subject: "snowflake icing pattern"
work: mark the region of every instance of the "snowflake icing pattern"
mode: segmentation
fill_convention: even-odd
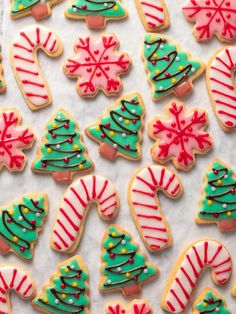
[[[21,150],[31,147],[34,141],[34,134],[27,128],[19,128],[18,126],[20,123],[20,118],[15,110],[9,111],[3,111],[0,115],[0,169],[4,165],[11,171],[22,170],[24,167],[26,161],[26,157]]]
[[[236,34],[236,0],[190,0],[188,4],[183,7],[183,13],[186,18],[192,22],[196,22],[194,30],[195,35],[198,40],[207,40],[211,38],[215,33],[221,39],[227,41],[232,41]]]
[[[173,159],[174,166],[179,169],[186,170],[190,169],[192,167],[195,160],[194,154],[198,153],[203,154],[209,151],[212,147],[212,141],[209,133],[203,131],[207,125],[207,115],[205,111],[197,109],[186,114],[184,109],[184,105],[180,103],[178,104],[172,103],[168,108],[170,119],[166,120],[155,119],[151,124],[150,137],[157,141],[152,148],[152,156],[155,161],[163,163],[171,159]]]
[[[80,95],[83,96],[93,96],[101,89],[108,95],[114,95],[119,93],[122,85],[119,76],[120,75],[128,71],[131,64],[131,61],[127,54],[123,53],[119,54],[117,50],[119,43],[115,35],[103,35],[99,40],[94,42],[90,37],[83,38],[79,38],[75,45],[75,52],[77,52],[76,56],[68,59],[64,67],[66,75],[71,78],[78,78],[77,88]]]
[[[112,304],[108,306],[107,307],[105,314],[133,314],[131,313],[140,314],[152,314],[152,311],[149,305],[146,301],[141,302],[141,299],[140,302],[135,302],[134,300],[128,308],[128,310],[126,310],[124,306],[119,303],[115,304]]]

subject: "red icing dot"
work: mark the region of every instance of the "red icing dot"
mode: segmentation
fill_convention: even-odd
[[[218,175],[219,171],[218,173],[218,170],[214,170],[214,174],[217,175]]]
[[[7,221],[9,223],[13,222],[12,221],[12,218],[8,218]]]
[[[131,103],[135,103],[135,99],[133,99],[132,98]]]
[[[230,193],[233,194],[235,194],[235,189],[233,188]]]
[[[221,19],[220,21],[220,18],[216,18],[216,22],[219,23],[220,23]]]
[[[67,163],[69,162],[69,159],[68,158],[64,158],[64,162]]]
[[[188,130],[190,132],[192,132],[192,127],[189,127]]]
[[[54,133],[52,133],[52,138],[56,139],[54,138],[56,138],[56,134]]]
[[[61,288],[63,289],[67,287],[66,286],[65,284],[61,284]]]
[[[231,14],[227,14],[226,16],[229,20],[231,18]]]
[[[230,2],[228,2],[230,1],[226,2],[226,6],[230,6]]]
[[[81,276],[82,275],[78,274],[76,276],[79,280]]]
[[[31,225],[35,225],[36,224],[36,220],[34,219],[32,220],[31,221]]]
[[[73,139],[71,138],[69,138],[68,141],[70,144],[73,143]]]
[[[208,301],[209,303],[213,303],[214,301],[214,300],[211,296]]]
[[[133,264],[134,263],[134,259],[132,258],[130,258],[129,261],[130,264]]]
[[[161,41],[162,43],[166,43],[166,39],[162,39]]]
[[[185,124],[185,120],[181,120],[181,124]]]
[[[46,163],[42,163],[42,168],[46,168],[47,164],[46,166]]]
[[[67,123],[66,123],[63,125],[65,126],[63,127],[68,129],[69,128],[69,124]]]
[[[138,281],[138,277],[136,275],[133,279],[133,281]]]
[[[106,124],[106,127],[110,127],[110,123],[108,121]]]
[[[133,122],[131,123],[136,124],[137,120],[136,121],[135,119],[131,121]]]
[[[82,5],[82,9],[86,10],[87,9],[87,5],[83,4],[85,5]]]
[[[25,248],[24,247],[20,247],[20,252],[24,252],[25,250]]]
[[[123,107],[122,105],[121,110],[124,111],[125,109],[124,105]]]
[[[187,79],[188,77],[188,75],[186,74],[184,74],[184,78]]]
[[[207,12],[206,16],[209,17],[211,17],[212,13],[211,12]]]
[[[219,214],[217,213],[215,213],[213,214],[214,218],[218,218],[219,216]]]
[[[166,78],[169,78],[170,77],[170,73],[166,72],[165,75]]]
[[[80,295],[77,293],[75,294],[74,295],[75,298],[79,298]]]
[[[125,146],[126,149],[129,149],[130,147],[129,143],[128,145],[127,143]]]
[[[39,201],[37,200],[35,200],[33,201],[34,205],[38,205]]]
[[[103,139],[105,138],[105,135],[103,134],[102,133],[100,137]]]
[[[165,56],[165,60],[168,61],[170,60],[170,57],[169,56]]]
[[[111,253],[110,256],[111,259],[114,259],[115,258],[115,254],[113,253]]]
[[[156,65],[156,61],[154,59],[152,62],[152,65]]]

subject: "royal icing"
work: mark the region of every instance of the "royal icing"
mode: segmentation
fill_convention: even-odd
[[[129,69],[131,65],[131,61],[126,53],[118,53],[117,49],[119,45],[119,41],[114,34],[104,34],[97,40],[95,40],[91,37],[80,37],[76,42],[74,48],[76,54],[74,57],[68,58],[64,66],[64,73],[70,78],[79,78],[76,86],[77,90],[81,96],[87,96],[94,97],[101,89],[106,95],[111,96],[117,95],[120,93],[122,86],[120,76],[126,73]]]
[[[228,231],[223,229],[223,224],[220,222],[235,220],[235,224],[230,223],[234,228],[230,230],[236,230],[236,179],[235,175],[232,170],[225,164],[219,160],[215,160],[206,175],[204,182],[204,187],[203,196],[201,199],[200,210],[198,214],[197,222],[199,223],[210,222],[217,223],[219,228],[223,231]]]
[[[202,41],[211,39],[215,33],[219,39],[226,41],[231,41],[234,39],[236,32],[236,4],[234,0],[188,0],[185,6],[184,4],[182,11],[184,15],[188,20],[196,23],[194,29],[194,34],[198,40]]]
[[[32,25],[24,28],[17,33],[13,41],[11,49],[11,60],[15,76],[26,102],[31,109],[36,110],[40,109],[51,104],[52,101],[51,94],[46,81],[43,75],[40,67],[38,63],[37,52],[38,49],[42,49],[49,57],[56,57],[62,53],[62,43],[58,36],[51,30],[41,25]]]
[[[96,175],[89,175],[81,178],[71,184],[65,193],[59,207],[52,233],[52,247],[56,250],[63,252],[71,252],[75,250],[81,238],[87,213],[93,203],[96,203],[98,207],[98,212],[100,217],[105,220],[109,220],[115,217],[117,213],[119,205],[119,196],[112,182],[104,177]]]
[[[130,304],[129,306],[125,306],[125,305],[119,302],[119,303],[114,302],[107,305],[106,305],[104,314],[151,314],[153,313],[152,308],[147,300],[133,300]]]
[[[128,296],[140,293],[142,284],[153,279],[158,275],[159,271],[155,265],[146,261],[146,256],[139,250],[139,246],[131,240],[131,235],[116,225],[111,225],[105,234],[102,243],[102,267],[101,271],[102,277],[99,288],[101,292],[106,292],[110,290],[121,290],[125,296]]]
[[[166,37],[155,34],[147,34],[144,41],[143,56],[145,67],[148,74],[148,80],[152,88],[152,93],[153,99],[157,101],[161,98],[171,93],[175,93],[179,97],[181,97],[192,90],[192,80],[201,74],[204,69],[203,63],[193,60],[188,53],[180,51],[178,47],[174,44]]]
[[[35,137],[33,133],[30,128],[20,127],[21,118],[18,113],[16,109],[1,110],[0,113],[0,169],[4,166],[8,168],[11,171],[19,171],[23,170],[27,160],[27,158],[23,152],[23,150],[30,148],[34,144]]]
[[[47,196],[43,194],[24,195],[20,200],[14,201],[9,205],[0,209],[0,251],[5,254],[11,251],[22,258],[29,259],[33,258],[33,251],[35,243],[38,239],[38,233],[42,228],[47,215]]]
[[[100,152],[105,158],[114,159],[119,155],[129,159],[141,159],[141,151],[140,142],[142,138],[141,132],[143,125],[143,120],[145,113],[144,105],[139,94],[135,93],[121,98],[117,100],[115,106],[109,109],[105,115],[99,118],[98,123],[86,129],[86,134],[100,144]]]
[[[169,19],[166,7],[164,1],[165,0],[135,0],[138,11],[141,19],[143,23],[146,30],[151,32],[154,31],[158,31],[169,27]]]
[[[0,93],[3,93],[5,91],[6,87],[6,85],[2,75],[3,74],[2,63],[1,65],[2,57],[0,52]],[[0,50],[1,52],[1,47]]]
[[[210,267],[212,272],[212,279],[215,284],[221,285],[226,283],[230,277],[232,269],[232,261],[228,251],[223,244],[215,240],[200,240],[190,245],[190,246],[181,254],[176,263],[174,270],[170,275],[167,284],[161,303],[162,308],[171,313],[182,313],[188,304],[192,293],[203,271],[206,267]]]
[[[236,47],[227,47],[222,49],[215,54],[209,62],[206,74],[208,91],[211,102],[213,108],[217,118],[222,128],[228,131],[234,130],[236,126],[236,104],[235,106],[236,96],[234,78],[235,67],[236,61]]]
[[[171,245],[172,239],[168,224],[162,212],[157,193],[161,190],[168,198],[178,198],[182,193],[182,186],[181,182],[174,172],[169,170],[162,166],[148,166],[138,171],[131,180],[128,191],[130,208],[136,225],[145,245],[149,251],[154,252],[164,249]]]
[[[21,298],[26,299],[32,299],[35,294],[35,290],[34,283],[30,276],[27,272],[22,269],[20,269],[16,266],[9,266],[11,265],[6,266],[2,265],[0,268],[0,314],[12,314],[11,304],[9,294],[11,290],[14,290]]]
[[[213,144],[209,133],[204,131],[208,123],[207,113],[201,109],[196,108],[190,112],[185,112],[184,104],[179,102],[173,102],[167,107],[168,115],[167,119],[156,118],[150,123],[149,132],[149,136],[156,141],[152,148],[152,157],[156,162],[165,163],[171,159],[177,169],[188,170],[194,165],[195,159],[195,154],[206,154],[211,149]]]
[[[57,314],[66,313],[79,314],[88,314],[89,312],[88,308],[89,304],[88,291],[88,272],[86,267],[82,259],[77,255],[68,260],[62,263],[58,266],[57,272],[50,277],[51,281],[44,286],[42,291],[33,301],[33,305],[35,305],[39,310]]]
[[[46,133],[42,139],[42,145],[39,149],[39,153],[33,163],[32,167],[33,171],[51,173],[56,181],[60,181],[58,174],[62,173],[64,177],[60,180],[70,182],[72,177],[73,173],[77,172],[88,171],[93,168],[93,163],[87,154],[87,149],[83,143],[81,133],[80,133],[76,122],[68,113],[61,109],[49,120],[46,129]]]

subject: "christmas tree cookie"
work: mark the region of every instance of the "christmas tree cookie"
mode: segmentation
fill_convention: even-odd
[[[86,135],[87,135],[100,144],[100,153],[103,157],[114,160],[119,156],[133,160],[141,159],[141,148],[140,143],[142,139],[142,135],[141,131],[143,127],[143,120],[145,113],[145,108],[141,96],[137,93],[133,93],[117,100],[114,106],[108,109],[107,113],[103,116],[99,117],[97,124],[91,126],[86,129]]]
[[[147,34],[144,39],[143,58],[146,71],[148,74],[148,80],[152,89],[152,97],[154,101],[158,101],[169,94],[173,93],[178,97],[182,97],[193,90],[193,86],[192,81],[204,71],[205,67],[204,63],[196,59],[192,59],[190,54],[181,50],[179,46],[173,43],[168,37],[154,33],[152,34]]]
[[[7,206],[0,209],[0,252],[5,255],[11,251],[20,257],[27,260],[32,259],[35,242],[38,240],[38,235],[39,231],[43,228],[43,224],[47,216],[48,204],[47,196],[44,194],[26,194],[21,199],[14,201]]]
[[[4,92],[6,89],[6,85],[2,75],[3,73],[3,69],[1,64],[2,58],[1,53],[0,54],[0,94]],[[1,48],[0,51],[1,52]]]
[[[75,256],[69,259],[58,265],[57,272],[53,274],[50,278],[50,283],[45,284],[40,294],[36,296],[32,303],[34,307],[35,307],[40,311],[48,313],[62,314],[65,313],[71,313],[90,314],[88,309],[89,305],[88,290],[88,271],[86,266],[82,260],[79,255],[75,255]]]
[[[236,230],[236,177],[231,168],[226,164],[220,160],[216,159],[211,166],[208,171],[204,178],[204,182],[203,195],[200,201],[200,210],[198,213],[196,220],[197,223],[202,224],[216,223],[220,231],[232,231]]]
[[[231,314],[231,313],[227,308],[227,306],[225,302],[218,292],[214,291],[211,287],[206,287],[201,293],[196,300],[193,305],[193,314],[208,314],[206,313],[215,314]]]
[[[71,4],[68,7],[65,12],[65,16],[72,19],[85,19],[88,27],[91,28],[100,29],[105,27],[107,20],[115,20],[122,19],[127,17],[127,12],[123,6],[120,0],[112,0],[108,1],[100,0],[72,0]]]
[[[35,172],[42,172],[51,173],[55,181],[60,182],[71,182],[73,174],[77,172],[83,173],[92,170],[94,166],[93,163],[88,156],[86,148],[82,141],[82,137],[79,131],[76,121],[67,113],[64,110],[60,109],[48,123],[46,133],[42,140],[42,146],[38,149],[38,153],[32,165],[32,170]]]
[[[121,290],[125,296],[129,296],[138,294],[142,291],[140,286],[154,279],[159,273],[158,268],[153,264],[147,262],[145,254],[140,251],[138,244],[137,244],[131,240],[131,235],[116,225],[110,225],[102,240],[102,265],[101,270],[102,278],[99,287],[100,293]]]

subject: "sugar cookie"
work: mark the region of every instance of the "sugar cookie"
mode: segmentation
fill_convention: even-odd
[[[118,301],[117,302],[115,301],[108,303],[105,308],[104,314],[151,314],[153,313],[152,308],[148,301],[140,299],[141,300],[136,299],[132,301],[131,302],[128,306],[125,306],[122,302]]]
[[[1,62],[2,60],[2,56],[0,52],[0,94],[5,92],[6,88],[6,84],[3,78],[2,73],[3,75],[3,70]],[[1,52],[1,48],[0,50]]]

